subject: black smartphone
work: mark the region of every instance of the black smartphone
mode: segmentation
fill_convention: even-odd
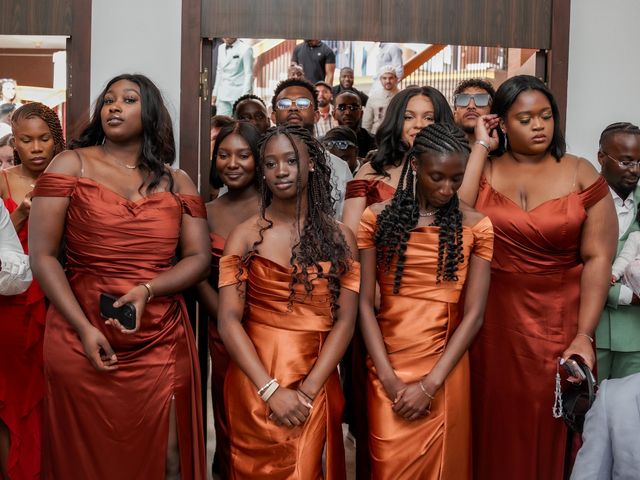
[[[136,309],[134,305],[129,303],[117,308],[112,305],[119,297],[104,293],[100,293],[100,314],[104,319],[112,318],[118,320],[125,329],[132,330],[136,327]]]
[[[574,358],[571,357],[565,361],[561,364],[569,376],[576,378],[581,381],[585,381],[586,377],[585,373],[578,363]]]

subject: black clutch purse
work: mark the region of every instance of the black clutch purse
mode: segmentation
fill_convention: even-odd
[[[587,365],[578,361],[578,366],[584,374],[585,378],[580,384],[566,382],[562,389],[559,370],[556,375],[556,398],[553,410],[554,418],[562,418],[568,427],[572,430],[578,433],[582,433],[586,414],[595,400],[597,385],[594,375]]]

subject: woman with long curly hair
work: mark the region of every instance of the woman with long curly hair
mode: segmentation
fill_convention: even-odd
[[[331,173],[322,146],[303,128],[285,125],[269,130],[261,146],[260,167],[261,212],[234,229],[227,241],[220,265],[220,305],[218,318],[220,334],[233,361],[227,373],[224,392],[231,443],[231,478],[272,478],[307,479],[324,477],[331,480],[346,478],[341,422],[343,399],[336,367],[351,338],[355,323],[359,274],[355,236],[348,228],[334,220],[334,202],[329,194]],[[321,464],[326,444],[326,465]]]
[[[372,478],[397,480],[470,479],[470,398],[468,348],[480,328],[489,286],[493,238],[492,224],[487,218],[459,201],[456,192],[463,180],[469,149],[464,133],[457,127],[444,124],[432,124],[418,133],[401,172],[396,192],[392,200],[370,206],[363,215],[358,236],[362,265],[360,308],[360,325],[369,355],[368,407]],[[377,316],[374,310],[376,279],[380,287],[381,301]]]
[[[259,151],[259,144],[262,134],[254,125],[245,121],[235,121],[220,129],[213,151],[210,180],[219,179],[227,188],[226,192],[206,205],[211,244],[211,271],[209,279],[198,284],[199,297],[209,316],[209,349],[212,365],[211,379],[212,389],[212,404],[214,417],[216,438],[213,471],[223,478],[229,478],[230,453],[227,422],[224,410],[223,384],[229,362],[229,357],[217,329],[219,263],[228,236],[236,226],[258,213],[260,201],[256,171],[258,167]]]
[[[9,296],[0,296],[0,477],[33,479],[40,478],[41,427],[44,386],[42,355],[46,310],[45,295],[35,279],[25,293]],[[8,211],[25,253],[28,253],[28,222],[34,185],[54,157],[65,149],[65,143],[59,118],[55,112],[41,103],[30,103],[17,109],[12,116],[12,139],[13,155],[16,165],[3,171],[0,183],[0,195]]]
[[[146,76],[124,74],[110,80],[98,98],[90,124],[69,150],[56,157],[36,185],[30,219],[30,251],[33,271],[52,304],[48,310],[44,352],[46,405],[43,463],[43,478],[206,479],[198,366],[195,341],[180,292],[207,277],[210,261],[205,208],[193,183],[183,171],[171,169],[175,154],[171,120],[158,89]],[[134,308],[133,324],[121,323],[102,309],[104,293],[107,306]],[[67,266],[64,270],[56,258],[64,235]]]

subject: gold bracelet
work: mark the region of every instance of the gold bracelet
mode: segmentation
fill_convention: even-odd
[[[486,149],[489,154],[491,151],[490,145],[486,142],[482,140],[478,140],[474,142],[474,145],[477,144],[482,146]]]
[[[434,396],[428,393],[424,386],[423,387],[422,380],[420,380],[419,383],[419,385],[424,394],[433,401],[434,400]]]
[[[146,301],[147,304],[154,296],[154,294],[152,288],[149,283],[141,283],[138,285],[145,287],[148,293],[148,297]]]
[[[589,335],[588,334],[579,332],[579,333],[576,334],[576,336],[584,336],[589,339],[590,342],[593,343],[594,343],[594,338]]]

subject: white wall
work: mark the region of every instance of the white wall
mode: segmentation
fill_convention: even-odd
[[[91,102],[93,102],[109,80],[120,73],[140,73],[149,77],[161,91],[173,120],[176,150],[179,144],[180,82],[181,43],[181,0],[92,0],[91,88]]]
[[[596,162],[599,135],[606,126],[617,121],[626,121],[640,125],[640,55],[638,51],[640,44],[640,0],[572,0],[571,5],[567,122],[567,135],[568,151]]]

